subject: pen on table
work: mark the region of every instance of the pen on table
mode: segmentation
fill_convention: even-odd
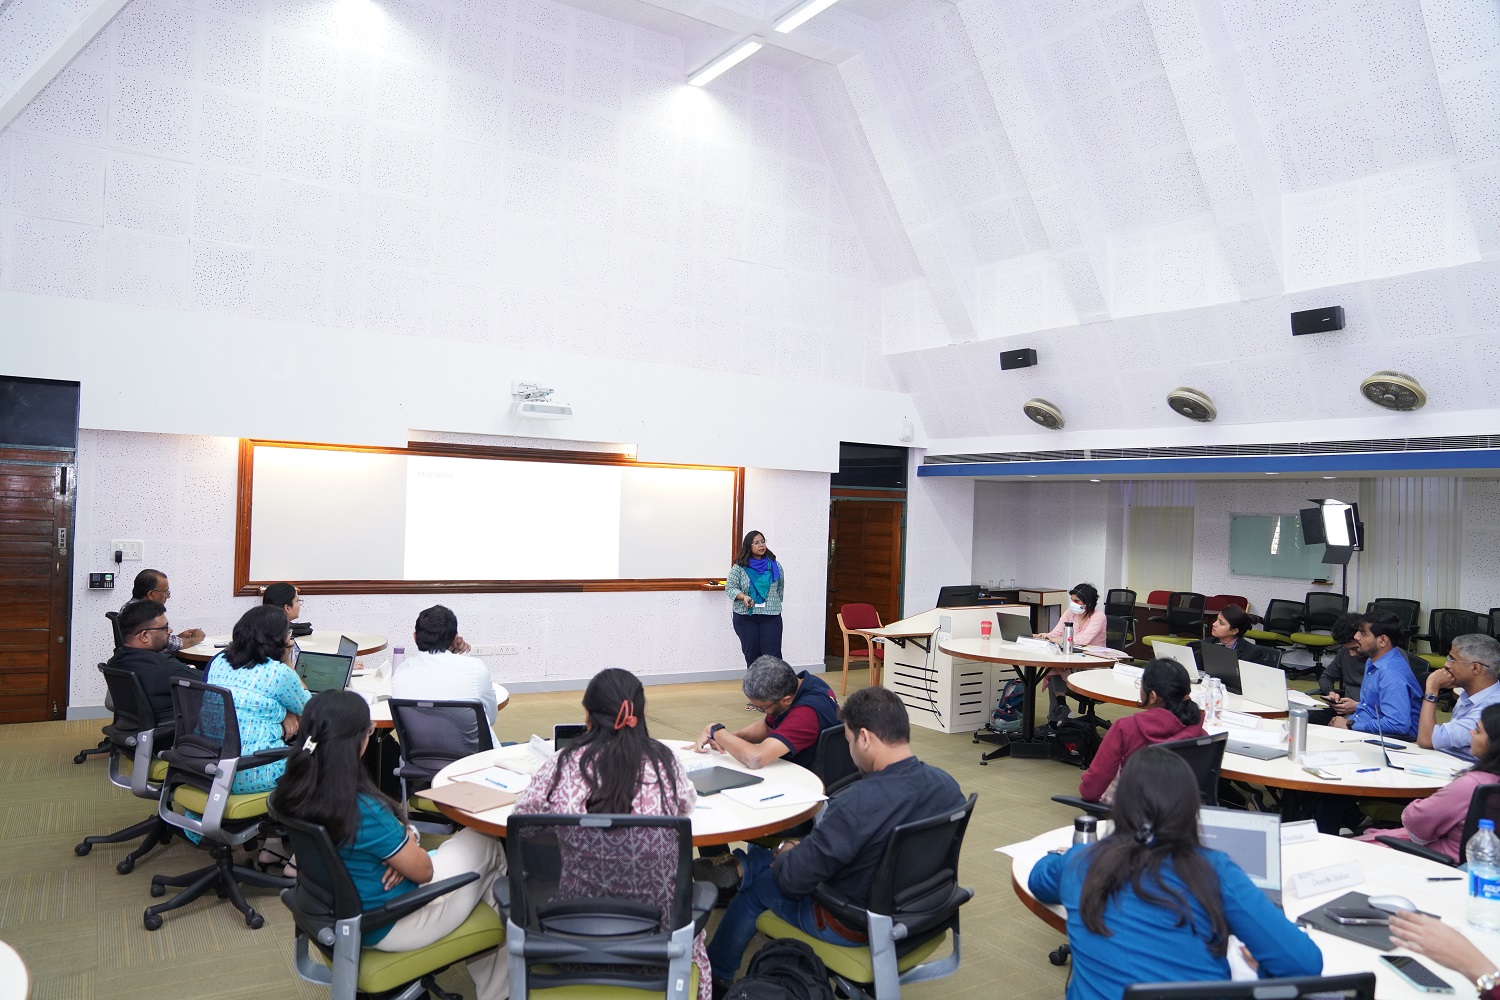
[[[1364,768],[1358,769],[1353,773],[1365,773],[1376,772],[1382,769],[1379,767],[1372,767],[1368,768]]]
[[[766,802],[783,797],[785,793],[777,793],[760,799],[758,800],[761,802]]]
[[[1428,877],[1425,881],[1432,882],[1463,881],[1465,877],[1459,876],[1454,876],[1452,877]]]
[[[510,790],[508,785],[498,780],[491,777],[486,776],[482,778],[482,780],[494,786],[508,791]]]

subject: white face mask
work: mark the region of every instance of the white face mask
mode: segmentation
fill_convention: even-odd
[[[1076,602],[1070,602],[1069,609],[1076,615],[1082,615],[1085,611],[1084,606]]]

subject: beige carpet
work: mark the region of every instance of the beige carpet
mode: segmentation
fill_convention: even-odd
[[[298,980],[291,962],[293,926],[282,904],[269,892],[251,890],[251,903],[267,918],[263,928],[252,932],[233,908],[213,895],[166,915],[162,930],[147,933],[140,922],[152,873],[181,873],[204,864],[207,855],[178,842],[143,859],[131,875],[118,876],[113,867],[134,845],[100,846],[81,859],[72,848],[86,834],[110,832],[147,816],[152,806],[108,784],[104,757],[72,764],[73,753],[98,741],[98,723],[66,722],[0,726],[0,775],[7,793],[0,814],[5,848],[0,857],[0,938],[17,949],[31,971],[33,1000],[325,997],[327,991]],[[1079,770],[1051,761],[999,760],[980,767],[978,746],[966,734],[946,735],[914,728],[917,755],[953,774],[965,791],[980,795],[967,837],[960,878],[978,893],[963,911],[964,965],[953,978],[910,986],[903,994],[916,998],[1057,998],[1064,992],[1066,969],[1052,968],[1045,955],[1062,940],[1017,902],[1010,884],[1009,859],[993,849],[1070,822],[1069,810],[1048,801],[1051,794],[1076,792]],[[736,683],[711,683],[648,687],[648,721],[654,736],[689,739],[709,720],[733,725],[746,716]],[[577,693],[518,695],[501,714],[497,728],[504,739],[519,740],[581,715]],[[473,997],[472,985],[461,967],[442,976],[444,987]],[[864,671],[852,671],[850,690],[865,683]]]

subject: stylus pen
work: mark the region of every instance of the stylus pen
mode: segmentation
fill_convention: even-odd
[[[1370,768],[1357,769],[1354,773],[1365,773],[1376,772],[1382,769],[1379,767],[1372,767]]]
[[[776,794],[765,797],[758,800],[761,802],[767,802],[784,796],[785,793],[776,793]]]

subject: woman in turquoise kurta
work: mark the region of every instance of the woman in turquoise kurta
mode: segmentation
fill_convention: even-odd
[[[296,733],[298,719],[311,695],[295,672],[283,659],[290,647],[289,623],[282,608],[262,605],[248,610],[234,626],[231,644],[209,664],[205,682],[228,689],[233,697],[242,756],[284,745],[286,740]],[[284,759],[237,773],[230,790],[235,794],[269,792],[286,769]]]

